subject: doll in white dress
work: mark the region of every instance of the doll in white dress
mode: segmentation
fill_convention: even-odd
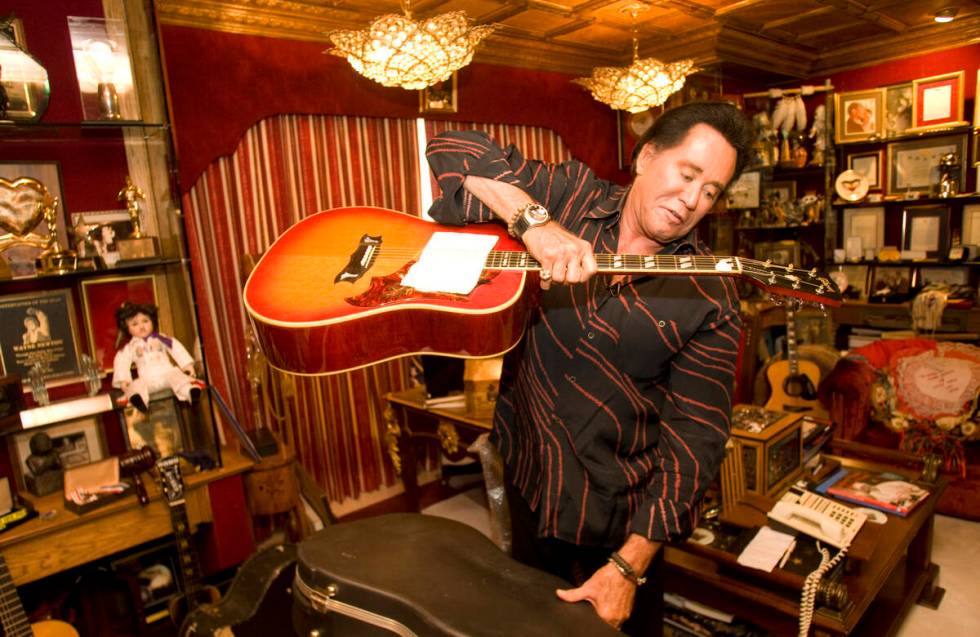
[[[195,378],[194,359],[179,341],[157,331],[158,307],[150,304],[137,304],[126,302],[116,312],[116,320],[119,333],[117,343],[127,341],[117,351],[114,359],[113,386],[122,389],[130,403],[142,412],[148,411],[149,393],[169,388],[179,400],[193,403],[199,396],[204,384]],[[137,378],[133,378],[131,369],[134,364],[137,370]]]

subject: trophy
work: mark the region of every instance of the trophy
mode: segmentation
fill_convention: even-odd
[[[142,230],[140,215],[140,201],[146,200],[142,190],[132,182],[131,176],[126,176],[126,185],[118,192],[117,200],[125,202],[133,230],[128,238],[120,239],[116,241],[121,260],[148,259],[159,257],[160,251],[158,238],[146,235]]]
[[[22,246],[39,250],[32,266],[42,274],[62,274],[77,269],[77,257],[73,251],[64,249],[59,243],[57,233],[57,212],[58,198],[52,196],[40,181],[27,177],[20,177],[12,181],[0,177],[0,228],[5,234],[0,235],[0,252]],[[36,231],[43,221],[48,231],[46,235]]]

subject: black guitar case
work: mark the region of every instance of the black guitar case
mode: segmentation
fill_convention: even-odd
[[[477,530],[456,521],[420,514],[393,514],[330,526],[298,544],[296,578],[294,585],[294,627],[297,634],[339,637],[389,637],[393,634],[408,637],[511,637],[600,637],[622,634],[600,620],[589,603],[570,604],[557,599],[555,589],[570,587],[564,580],[516,562]]]

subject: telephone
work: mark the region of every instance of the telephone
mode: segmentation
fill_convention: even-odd
[[[847,548],[867,518],[863,512],[856,511],[842,504],[808,491],[798,489],[794,487],[789,490],[774,506],[767,516],[777,521],[840,549]]]

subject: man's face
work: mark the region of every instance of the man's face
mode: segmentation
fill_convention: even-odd
[[[853,120],[862,124],[865,124],[869,121],[871,113],[869,109],[862,104],[858,103],[853,106],[851,113]]]
[[[716,129],[704,124],[699,124],[691,128],[684,140],[673,148],[658,150],[648,144],[637,158],[636,175],[624,211],[624,222],[627,232],[643,236],[661,246],[684,236],[708,213],[724,190],[733,175],[737,156],[735,148]]]

